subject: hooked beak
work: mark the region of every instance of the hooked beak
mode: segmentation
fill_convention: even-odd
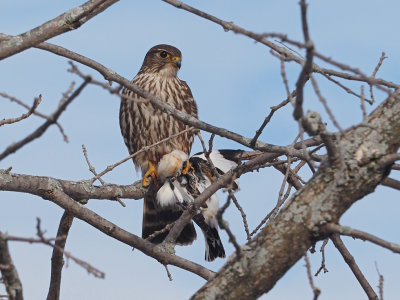
[[[174,65],[178,67],[178,70],[181,66],[181,58],[177,56],[173,57],[172,56],[172,61]]]

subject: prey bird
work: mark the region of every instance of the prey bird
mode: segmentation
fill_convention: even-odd
[[[196,154],[190,158],[183,152],[179,150],[175,150],[170,153],[163,156],[158,166],[158,178],[162,184],[157,193],[157,205],[160,207],[182,212],[188,204],[193,203],[195,198],[199,196],[203,191],[213,183],[216,179],[212,168],[215,167],[215,171],[221,175],[236,167],[240,161],[239,157],[243,150],[215,150],[210,152],[209,155],[212,165],[208,161],[204,153],[200,153]],[[213,194],[199,210],[197,214],[193,217],[193,221],[199,226],[203,233],[205,240],[205,260],[212,261],[218,257],[225,257],[225,251],[218,232],[218,222],[216,217],[219,206],[217,194]],[[238,189],[237,184],[233,183]]]

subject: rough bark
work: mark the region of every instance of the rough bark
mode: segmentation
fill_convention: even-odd
[[[7,235],[0,232],[0,265],[2,266],[0,269],[2,277],[2,280],[6,288],[7,293],[10,300],[23,300],[23,291],[21,282],[17,271],[12,260],[9,250],[8,245],[7,239]]]
[[[335,134],[337,148],[340,152],[340,158],[335,160],[327,159],[309,182],[299,191],[295,193],[287,206],[283,208],[279,215],[264,228],[257,237],[242,247],[241,256],[229,260],[213,279],[204,285],[191,299],[255,299],[272,289],[275,284],[305,253],[316,241],[323,238],[319,229],[322,225],[328,222],[337,222],[345,211],[355,202],[373,191],[387,174],[388,166],[382,166],[381,158],[396,151],[400,143],[400,97],[398,92],[385,100],[381,105],[370,114],[366,121],[345,131],[345,135]]]

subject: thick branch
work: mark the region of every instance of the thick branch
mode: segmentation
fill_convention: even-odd
[[[316,240],[324,238],[319,229],[324,224],[331,222],[336,223],[344,212],[357,200],[374,191],[375,187],[381,182],[387,172],[385,168],[381,167],[377,158],[396,152],[400,144],[400,97],[398,92],[389,97],[376,109],[368,117],[366,121],[369,126],[359,125],[345,131],[343,136],[338,137],[337,145],[342,150],[345,169],[340,165],[325,161],[307,184],[291,198],[275,219],[270,222],[251,242],[247,243],[240,259],[227,262],[217,275],[195,294],[191,299],[203,299],[211,297],[215,299],[254,299],[269,291],[282,276],[300,259]],[[361,146],[365,148],[365,164],[359,165],[354,155]],[[341,179],[334,183],[335,174],[342,172]]]
[[[51,177],[35,176],[11,173],[5,170],[0,170],[0,190],[28,193],[41,196],[42,192],[38,187],[55,184],[62,187],[63,192],[77,201],[91,199],[107,199],[115,201],[115,197],[135,199],[142,199],[146,191],[142,186],[141,181],[138,181],[131,185],[125,186],[111,184],[104,186],[94,186],[89,183],[89,181],[72,181],[57,179]]]
[[[135,235],[128,232],[98,215],[84,206],[75,201],[64,192],[65,186],[65,182],[56,180],[52,178],[30,176],[24,175],[9,174],[5,172],[0,172],[0,190],[12,190],[34,194],[53,202],[69,212],[69,213],[91,225],[106,234],[126,244],[139,250],[165,264],[171,264],[194,273],[208,280],[214,276],[213,272],[197,264],[182,258],[164,252],[151,243],[142,239]],[[97,192],[102,191],[106,193],[109,186],[97,187]],[[73,189],[80,183],[72,183],[72,194],[79,194]],[[28,183],[22,181],[24,177],[32,180]],[[100,193],[98,197],[104,199],[104,195]],[[116,190],[120,190],[120,186],[116,186]],[[84,190],[84,184],[80,189]],[[87,193],[90,193],[90,187]],[[118,195],[122,198],[124,195]]]

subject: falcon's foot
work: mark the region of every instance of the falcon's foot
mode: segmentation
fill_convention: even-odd
[[[149,160],[148,165],[149,163],[149,168],[148,170],[143,177],[142,182],[142,186],[145,187],[149,186],[150,182],[149,176],[150,177],[151,177],[156,187],[158,187],[157,176],[157,170],[151,162]]]
[[[192,166],[188,160],[185,163],[185,167],[183,168],[182,173],[184,175],[186,175],[191,169],[194,170],[193,166]]]

